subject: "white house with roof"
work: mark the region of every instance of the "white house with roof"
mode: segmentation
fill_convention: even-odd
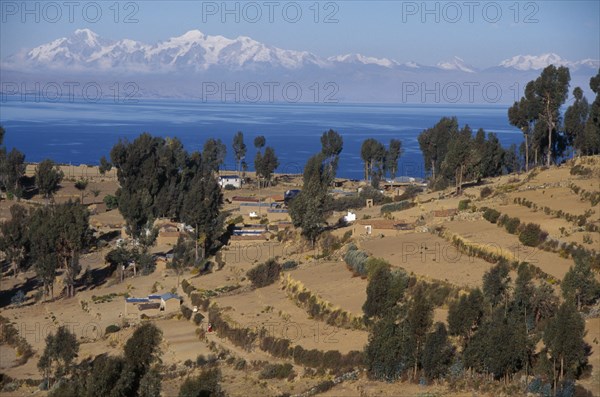
[[[231,185],[235,188],[241,188],[242,182],[240,177],[236,175],[224,175],[219,177],[219,185],[224,189],[227,185]]]

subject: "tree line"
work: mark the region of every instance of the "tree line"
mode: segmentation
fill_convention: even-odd
[[[544,69],[539,77],[526,85],[523,97],[508,110],[508,116],[510,124],[520,129],[523,133],[524,141],[520,148],[520,152],[524,158],[524,166],[527,171],[531,165],[536,166],[545,158],[547,167],[557,159],[564,156],[570,147],[573,154],[591,155],[600,153],[600,69],[597,75],[590,79],[589,86],[597,96],[591,106],[583,95],[583,90],[579,87],[575,87],[573,91],[573,102],[566,110],[563,117],[561,113],[561,108],[567,100],[570,81],[570,73],[568,67],[550,65]]]
[[[409,277],[403,270],[391,268],[384,260],[373,261],[369,269],[369,280],[366,300],[363,307],[365,317],[372,325],[368,346],[365,351],[367,368],[371,377],[384,380],[410,379],[414,381],[418,379],[455,381],[460,378],[469,378],[475,374],[509,383],[519,371],[526,375],[527,392],[534,392],[544,384],[556,392],[573,387],[573,383],[585,370],[590,347],[584,342],[585,322],[577,307],[590,304],[600,297],[600,286],[584,257],[577,258],[561,285],[563,295],[562,304],[551,285],[542,280],[535,281],[532,269],[525,264],[519,266],[516,279],[512,282],[507,264],[501,261],[483,275],[482,288],[474,288],[450,302],[447,323],[433,323],[433,304],[419,283],[411,288],[411,294],[407,295]]]
[[[443,189],[453,183],[459,193],[465,181],[473,181],[519,171],[524,168],[527,172],[530,167],[540,165],[544,159],[547,166],[565,156],[571,148],[573,155],[592,155],[600,153],[600,72],[590,79],[590,87],[597,97],[590,106],[580,87],[573,89],[573,102],[562,115],[561,110],[567,100],[570,77],[568,68],[550,65],[543,70],[540,76],[526,85],[523,97],[508,109],[508,122],[522,131],[524,140],[520,146],[512,145],[506,149],[501,146],[496,134],[479,129],[475,134],[468,125],[460,128],[456,117],[444,117],[434,126],[423,131],[418,138],[419,145],[423,155],[425,169],[430,175],[430,180],[434,189]]]

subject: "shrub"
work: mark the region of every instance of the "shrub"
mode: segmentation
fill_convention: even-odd
[[[459,200],[458,209],[460,211],[464,211],[468,209],[471,202],[471,200],[469,199]]]
[[[247,275],[250,280],[252,284],[255,288],[259,288],[267,286],[274,283],[279,277],[281,270],[281,265],[277,263],[275,259],[270,259],[264,263],[258,265],[248,271]]]
[[[184,278],[181,282],[181,286],[184,292],[189,296],[196,288],[185,279]]]
[[[291,270],[297,268],[298,264],[297,262],[292,260],[287,260],[289,261],[284,262],[282,266],[282,270],[284,271],[287,270]]]
[[[115,333],[119,331],[120,331],[120,327],[116,325],[112,324],[112,325],[107,326],[105,330],[105,335],[107,335],[111,333]]]
[[[506,221],[505,226],[506,231],[511,234],[516,234],[519,226],[520,225],[520,221],[519,219],[515,217],[516,218],[510,218]]]
[[[204,317],[201,313],[197,312],[194,316],[193,320],[196,325],[198,325],[203,321]]]
[[[108,209],[110,210],[114,209],[118,207],[118,199],[113,195],[106,195],[103,199],[103,201]]]
[[[481,199],[488,197],[493,193],[493,189],[491,187],[487,186],[486,186],[482,188],[480,192],[480,198],[483,198]]]
[[[193,312],[192,309],[191,309],[185,305],[181,305],[180,308],[182,315],[188,320],[190,320],[192,316]]]
[[[483,215],[484,219],[488,220],[490,222],[495,224],[500,216],[500,212],[496,210],[491,208],[487,208],[484,213]]]
[[[524,226],[519,235],[520,242],[527,246],[536,247],[544,241],[547,237],[547,233],[541,230],[540,225],[529,223]]]
[[[199,375],[195,377],[190,377],[185,380],[181,386],[178,397],[215,396],[220,396],[225,395],[220,386],[221,380],[221,374],[220,369],[216,368],[204,371]]]
[[[235,363],[235,364],[234,368],[237,370],[243,370],[246,368],[247,364],[247,362],[243,359],[238,359]]]
[[[422,192],[423,190],[421,187],[413,185],[409,185],[400,196],[397,196],[397,200],[394,201],[399,201],[410,200],[414,198],[417,194]]]
[[[592,174],[592,169],[589,168],[579,164],[574,166],[573,166],[570,171],[570,175],[575,175],[588,176]]]
[[[226,186],[225,184],[224,190],[229,190],[227,191],[236,190],[236,187],[235,186],[231,184],[227,184]]]
[[[359,250],[352,244],[348,249],[344,257],[345,262],[352,270],[356,274],[362,276],[366,276],[367,274],[366,264],[369,257],[367,253],[363,251]]]
[[[380,210],[382,214],[394,212],[408,209],[414,206],[414,204],[408,201],[399,201],[401,202],[392,203],[383,205]]]
[[[261,372],[259,376],[260,379],[284,379],[295,375],[293,371],[293,366],[288,363],[283,364],[268,364]]]

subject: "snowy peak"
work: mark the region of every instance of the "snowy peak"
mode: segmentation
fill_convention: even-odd
[[[368,65],[376,65],[388,68],[391,68],[398,65],[398,62],[385,58],[378,58],[365,56],[361,54],[355,53],[357,54],[349,54],[330,57],[328,59],[329,62],[338,63],[348,63]]]
[[[537,56],[531,55],[518,55],[501,62],[499,66],[507,68],[512,68],[523,71],[530,70],[540,70],[550,65],[565,66],[569,64],[569,62],[563,59],[558,55],[554,53],[548,53]]]
[[[445,70],[449,70],[460,71],[468,73],[475,73],[475,68],[468,66],[462,58],[456,56],[451,59],[452,60],[439,62],[437,65],[438,68]]]
[[[540,70],[550,65],[561,66],[566,66],[575,70],[583,68],[597,69],[600,65],[600,60],[586,59],[578,61],[570,61],[561,57],[554,53],[545,53],[547,54],[535,55],[518,55],[500,62],[500,67],[515,69],[521,71]]]
[[[206,35],[198,30],[192,30],[178,36],[151,45],[127,39],[117,41],[105,40],[89,29],[78,29],[71,36],[55,40],[37,47],[24,54],[17,54],[7,59],[7,65],[17,66],[32,66],[38,68],[60,69],[66,67],[77,69],[107,70],[117,68],[129,71],[154,71],[158,72],[178,70],[198,71],[217,66],[223,66],[235,69],[265,67],[263,66],[288,69],[297,69],[310,64],[324,65],[323,61],[309,52],[285,50],[263,44],[244,35],[232,40],[222,36]]]
[[[153,44],[148,44],[126,38],[116,41],[103,38],[89,29],[77,29],[71,35],[48,42],[32,49],[23,51],[2,60],[2,66],[12,70],[62,70],[102,72],[124,72],[128,73],[199,72],[216,69],[220,72],[252,71],[281,69],[291,71],[312,67],[334,70],[338,68],[351,68],[355,70],[369,70],[375,68],[383,68],[377,71],[424,73],[455,72],[459,74],[480,72],[459,57],[440,62],[435,66],[428,66],[412,62],[400,63],[392,59],[374,57],[356,53],[321,58],[309,52],[281,49],[242,35],[233,39],[218,35],[210,36],[198,30],[192,30]],[[538,55],[519,55],[502,61],[497,68],[522,72],[542,69],[551,64],[568,66],[574,70],[586,71],[600,68],[600,61],[591,59],[571,62],[553,53]]]

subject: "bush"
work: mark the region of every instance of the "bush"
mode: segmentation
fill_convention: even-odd
[[[484,219],[488,220],[490,222],[495,224],[500,216],[501,214],[500,212],[496,210],[491,208],[487,208],[484,213],[483,215]]]
[[[414,204],[408,201],[402,201],[394,203],[386,204],[381,207],[381,212],[382,214],[394,212],[408,209],[414,206]]]
[[[291,270],[297,268],[298,264],[297,262],[292,260],[287,260],[289,261],[284,262],[282,266],[282,271]]]
[[[481,199],[488,197],[493,193],[493,189],[491,187],[487,186],[486,186],[482,188],[480,192],[480,198],[483,198]]]
[[[547,237],[547,233],[541,230],[540,225],[529,223],[524,226],[519,235],[520,242],[527,246],[536,247],[544,241]]]
[[[516,234],[519,226],[520,226],[520,221],[519,219],[515,217],[516,218],[510,218],[506,221],[505,226],[506,231],[511,234]]]
[[[471,204],[471,200],[469,199],[463,199],[465,200],[460,200],[458,206],[458,210],[461,211],[467,210],[469,207],[470,202]]]
[[[236,190],[236,187],[235,186],[231,184],[227,184],[226,186],[225,184],[224,190],[229,190],[227,191]]]
[[[112,325],[107,326],[105,330],[105,335],[107,335],[111,333],[115,333],[119,331],[120,331],[120,327],[116,325],[112,324]]]
[[[248,277],[255,288],[261,288],[269,285],[274,283],[279,277],[281,270],[281,265],[274,260],[276,259],[270,259],[264,263],[258,265],[247,272]]]
[[[576,165],[571,168],[570,173],[571,175],[575,175],[588,176],[592,174],[592,169],[589,168],[579,164],[580,165]]]
[[[185,305],[181,305],[180,308],[182,315],[188,320],[190,320],[192,316],[193,312],[192,309],[191,309]]]
[[[196,325],[198,325],[203,321],[204,317],[202,314],[197,312],[194,316],[193,321]]]
[[[181,386],[178,397],[216,396],[220,396],[225,395],[220,386],[221,380],[221,371],[217,368],[204,371],[199,375],[195,377],[190,377],[185,380]]]
[[[400,201],[409,200],[413,199],[417,194],[422,192],[423,190],[421,187],[413,185],[409,185],[400,196],[398,196],[396,201]]]
[[[196,288],[192,285],[185,279],[184,278],[181,282],[181,286],[184,292],[189,296]]]
[[[283,364],[268,364],[261,372],[259,376],[260,379],[285,379],[294,375],[295,375],[293,371],[293,366],[288,363]]]
[[[367,271],[366,264],[369,257],[367,253],[363,251],[358,250],[355,245],[351,245],[344,256],[344,260],[354,273],[361,276],[367,276]]]
[[[106,195],[103,199],[103,201],[108,209],[110,210],[114,209],[118,207],[118,199],[113,195]]]

